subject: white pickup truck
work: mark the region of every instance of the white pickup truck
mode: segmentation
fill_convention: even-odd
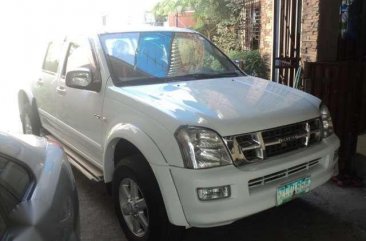
[[[25,89],[19,90],[19,109],[25,133],[41,134],[45,130],[62,143],[73,165],[91,179],[105,182],[112,192],[118,217],[126,236],[131,240],[178,240],[185,227],[212,227],[228,224],[247,216],[282,204],[327,182],[337,171],[339,140],[334,133],[330,114],[326,106],[317,98],[301,91],[269,81],[246,75],[220,50],[198,32],[182,29],[152,27],[100,32],[86,36],[73,36],[50,42],[38,77],[32,84],[30,92]]]

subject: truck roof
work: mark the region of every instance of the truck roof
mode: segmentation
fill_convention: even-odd
[[[50,41],[58,40],[59,41],[63,41],[68,38],[87,37],[95,37],[104,34],[122,33],[137,32],[180,32],[193,33],[197,33],[196,31],[188,29],[183,28],[171,27],[156,26],[146,25],[128,25],[115,28],[88,29],[87,30],[83,29],[78,29],[71,32],[64,33],[60,33],[54,36],[48,36],[47,40]]]
[[[162,32],[183,32],[196,33],[196,31],[188,29],[175,27],[152,26],[150,26],[152,25],[127,25],[129,26],[125,26],[116,28],[107,28],[97,31],[97,34],[117,33],[130,32],[153,32],[157,31]]]

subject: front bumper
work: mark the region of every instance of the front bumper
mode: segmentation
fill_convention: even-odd
[[[329,180],[334,175],[337,170],[337,158],[334,159],[334,153],[339,147],[340,143],[335,134],[318,144],[308,148],[274,157],[263,162],[238,168],[234,166],[228,166],[203,170],[193,170],[176,167],[171,167],[171,174],[175,183],[184,212],[186,218],[189,225],[195,227],[209,227],[225,225],[247,216],[270,208],[276,206],[276,191],[279,186],[305,176],[311,176],[311,190],[323,184]],[[314,160],[319,160],[318,164],[310,169],[306,169],[289,176],[250,189],[247,183],[251,180],[285,170],[292,167],[308,162]],[[200,201],[197,196],[197,188],[223,186],[226,185],[231,185],[231,198],[212,201]]]

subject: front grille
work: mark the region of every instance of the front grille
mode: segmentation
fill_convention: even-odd
[[[281,154],[294,150],[298,149],[298,148],[303,146],[303,142],[304,143],[302,139],[298,139],[290,142],[287,142],[286,145],[274,145],[268,146],[266,147],[266,151],[267,157],[269,157]]]
[[[251,163],[278,155],[286,153],[318,143],[321,139],[321,123],[319,118],[307,121],[265,130],[252,133],[234,136],[226,137],[224,139],[231,153],[233,161],[237,165],[248,163]]]
[[[275,181],[289,177],[292,175],[303,172],[304,171],[309,170],[314,167],[318,165],[320,159],[316,159],[309,162],[304,163],[278,172],[274,173],[261,177],[253,179],[248,182],[248,188],[252,188],[264,185]]]

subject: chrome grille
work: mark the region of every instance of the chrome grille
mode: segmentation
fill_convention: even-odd
[[[277,172],[261,177],[250,180],[248,183],[249,188],[252,188],[264,185],[281,179],[286,178],[290,176],[310,169],[318,165],[320,159],[316,159],[290,168]]]
[[[247,163],[251,163],[271,157],[282,154],[315,144],[321,140],[321,123],[319,118],[293,124],[256,132],[236,136],[224,137],[225,142],[230,150],[235,165],[241,165]]]

